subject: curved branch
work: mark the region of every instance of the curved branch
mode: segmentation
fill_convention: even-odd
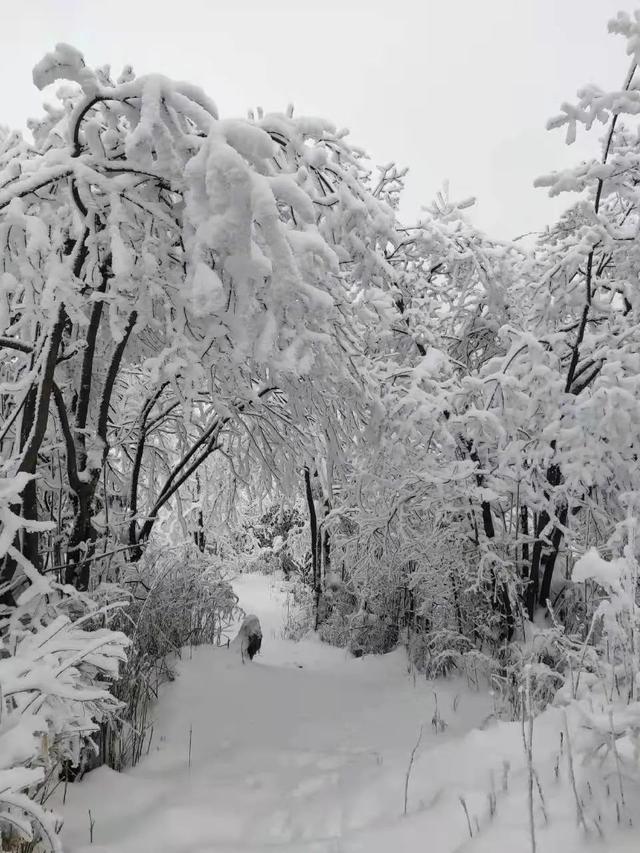
[[[49,337],[48,349],[45,360],[43,372],[38,388],[36,409],[34,416],[34,421],[27,444],[23,452],[18,472],[35,473],[38,453],[44,437],[48,420],[54,373],[66,318],[66,312],[62,302],[58,308],[58,313]]]
[[[210,455],[211,455],[222,446],[217,441],[217,436],[213,435],[210,439],[201,455],[191,463],[174,482],[170,488],[164,492],[162,496],[155,503],[141,530],[139,541],[145,541],[148,537],[159,512],[162,508]]]
[[[129,495],[129,514],[131,518],[129,528],[129,540],[132,545],[136,543],[136,524],[135,517],[137,513],[138,497],[138,487],[147,433],[147,420],[151,412],[169,383],[165,381],[156,392],[145,402],[139,418],[140,428],[133,461]]]
[[[98,332],[104,305],[103,299],[98,299],[93,306],[86,338],[86,345],[84,350],[76,416],[76,426],[78,430],[84,430],[86,426],[93,375],[93,366]],[[109,258],[107,258],[101,269],[102,279],[99,287],[96,292],[101,294],[105,294],[107,286]]]
[[[137,311],[133,310],[130,315],[122,338],[115,350],[108,370],[102,395],[97,427],[97,434],[104,443],[105,447],[104,453],[106,458],[107,447],[106,445],[107,439],[107,427],[108,417],[112,393],[126,346],[132,330],[137,320]]]
[[[175,466],[167,479],[141,529],[137,539],[138,542],[144,541],[149,537],[159,511],[165,505],[181,486],[213,452],[221,446],[216,443],[221,429],[232,420],[233,415],[222,418],[217,418],[213,422]],[[276,386],[269,386],[258,392],[256,397],[261,398],[278,390]],[[241,412],[247,408],[248,402],[237,404],[236,409]],[[197,459],[193,459],[202,449],[202,453]]]
[[[20,187],[12,187],[12,191],[0,193],[0,210],[5,208],[16,198],[22,198],[43,188],[63,178],[68,177],[73,174],[73,169],[69,168],[63,168],[51,174],[45,179],[40,179],[37,174],[21,182]],[[15,189],[20,190],[15,193]]]
[[[9,337],[0,336],[0,348],[5,348],[14,350],[29,354],[33,352],[33,346]]]
[[[78,473],[77,456],[75,442],[69,421],[66,407],[62,393],[58,385],[54,381],[53,386],[53,394],[65,442],[67,465],[67,472],[70,486],[74,492],[78,493],[82,487],[82,483],[79,478]]]

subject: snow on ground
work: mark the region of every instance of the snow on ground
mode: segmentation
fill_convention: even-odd
[[[469,689],[463,680],[429,682],[409,676],[403,652],[353,659],[346,652],[309,639],[298,643],[281,639],[285,593],[278,582],[260,575],[243,575],[234,584],[244,610],[259,615],[264,633],[262,653],[250,664],[242,665],[239,655],[225,648],[201,647],[185,653],[175,682],[164,687],[158,704],[151,753],[138,766],[121,775],[102,767],[68,788],[63,839],[68,853],[256,853],[267,850],[313,853],[384,853],[406,851],[496,853],[530,850],[526,763],[519,725],[491,722],[492,697]],[[534,756],[548,821],[547,826],[539,794],[534,801],[538,851],[573,853],[585,849],[585,834],[576,828],[576,810],[564,755],[560,755],[561,711],[553,708],[535,722]],[[604,843],[593,829],[587,839],[589,848],[627,853],[639,847],[636,833],[608,833]],[[423,731],[410,778],[407,816],[403,816],[405,779],[409,758],[422,725]],[[443,732],[433,725],[436,697],[439,715],[447,725]],[[613,798],[599,806],[603,813],[616,807]],[[93,844],[89,837],[89,809],[93,820]]]

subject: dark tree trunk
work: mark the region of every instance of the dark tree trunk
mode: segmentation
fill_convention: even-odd
[[[322,558],[321,562],[322,566],[322,575],[320,579],[320,584],[325,584],[327,575],[331,570],[331,539],[329,529],[325,526],[323,526],[321,549]],[[330,502],[327,497],[324,502],[324,517],[326,519],[330,512],[331,508]]]
[[[204,553],[206,545],[206,538],[204,528],[203,513],[201,508],[198,512],[198,524],[197,528],[194,532],[194,541],[200,552]]]
[[[305,491],[309,516],[311,548],[312,564],[312,581],[314,590],[319,589],[318,578],[318,529],[316,511],[313,497],[309,467],[304,468]]]
[[[549,522],[550,518],[546,511],[542,511],[541,513],[534,516],[535,541],[532,550],[531,563],[528,575],[528,582],[525,594],[525,604],[527,611],[528,617],[531,621],[534,616],[538,598],[540,579],[540,566],[543,544],[540,537],[543,531]]]
[[[34,477],[25,487],[22,493],[22,506],[13,507],[15,513],[21,514],[24,519],[38,521],[37,483]],[[32,387],[28,392],[23,413],[21,428],[21,439],[20,444],[22,451],[26,447],[35,418],[36,411],[37,391],[36,387]],[[22,531],[22,545],[19,549],[25,558],[31,562],[37,569],[41,570],[41,561],[38,553],[39,549],[39,534],[35,531]]]
[[[194,541],[200,552],[204,553],[206,544],[206,540],[204,528],[204,518],[201,504],[198,509],[197,520],[197,527],[194,533]],[[201,486],[199,474],[200,473],[196,472],[196,495],[198,500],[201,501]]]
[[[314,594],[315,618],[314,627],[317,631],[319,623],[319,611],[321,591],[320,574],[321,567],[319,558],[321,553],[321,544],[320,535],[318,529],[316,509],[312,489],[309,469],[306,465],[304,470],[305,490],[309,515],[311,545],[312,565],[312,579]]]
[[[89,586],[91,559],[94,553],[97,534],[93,524],[95,485],[89,484],[87,488],[82,490],[77,496],[75,520],[67,546],[67,563],[65,569],[65,583],[73,585],[80,591],[86,591]]]
[[[46,431],[54,382],[54,373],[63,333],[66,316],[64,305],[60,304],[57,317],[50,331],[47,354],[38,384],[29,390],[22,419],[21,440],[22,457],[18,472],[36,475],[38,456]],[[35,480],[31,480],[23,490],[21,506],[16,507],[15,512],[30,520],[38,520],[37,487]],[[9,605],[14,603],[13,595],[10,587],[17,569],[17,563],[12,558],[6,557],[0,569],[0,588],[5,590],[2,594],[2,602]],[[36,568],[40,565],[38,553],[39,547],[39,534],[24,531],[21,551],[25,557],[33,558]],[[21,545],[19,538],[15,544],[18,549]],[[83,258],[83,249],[81,248],[79,257]]]
[[[88,468],[84,434],[79,432],[79,443],[71,432],[62,394],[55,386],[54,392],[65,439],[67,458],[67,468],[70,485],[76,496],[74,522],[67,549],[67,565],[65,571],[65,582],[76,586],[77,590],[86,591],[89,586],[91,562],[94,553],[97,534],[92,522],[95,510],[95,496],[101,473],[105,466],[109,450],[108,437],[108,421],[111,399],[126,346],[137,318],[137,311],[132,311],[122,338],[116,346],[111,358],[100,400],[96,429],[96,433],[102,444],[101,467]],[[89,394],[91,376],[92,356],[83,363],[83,384],[77,411],[77,423],[85,423],[89,406],[82,401]],[[94,324],[92,346],[94,347],[101,315],[94,314],[90,323]],[[80,467],[84,476],[80,476]]]
[[[562,527],[566,526],[568,515],[568,508],[566,504],[563,504],[558,513],[558,525],[555,526],[551,537],[551,550],[545,554],[543,563],[544,568],[539,597],[539,605],[546,608],[550,595],[552,580],[556,562],[563,536]]]
[[[529,536],[529,515],[527,506],[523,504],[520,508],[521,534],[524,540]],[[529,543],[523,540],[521,556],[522,562],[522,576],[525,581],[528,577],[529,570],[528,566],[529,562]]]
[[[504,626],[504,632],[508,642],[512,639],[515,627],[515,621],[508,588],[506,582],[499,582],[493,566],[491,570],[493,590],[493,596],[496,608],[502,618]],[[489,540],[493,540],[495,536],[495,528],[490,503],[483,500],[481,507],[484,535]],[[481,489],[484,484],[484,476],[480,470],[480,458],[470,442],[466,442],[471,460],[477,465],[476,482]]]
[[[532,620],[538,605],[545,607],[551,585],[557,554],[559,550],[563,534],[561,529],[557,525],[553,527],[550,538],[551,544],[550,549],[546,546],[541,537],[543,532],[551,520],[551,515],[544,509],[537,518],[535,526],[535,541],[532,549],[531,563],[525,595],[525,603],[529,619]],[[556,487],[561,483],[562,477],[560,467],[556,464],[552,464],[547,471],[547,481],[551,487]],[[558,513],[558,519],[562,525],[566,524],[568,511],[566,505],[562,504]],[[545,492],[546,500],[552,500],[552,493]],[[542,566],[544,570],[542,586],[540,576]]]
[[[499,582],[496,576],[494,568],[491,569],[492,577],[493,593],[497,608],[504,622],[506,639],[509,641],[512,639],[515,627],[515,621],[508,589],[506,582]],[[495,530],[490,505],[488,502],[482,502],[482,512],[484,533],[487,539],[493,539],[495,536]]]
[[[454,568],[450,569],[450,577],[453,595],[454,605],[458,627],[458,632],[463,635],[464,631],[464,626],[460,601],[459,587]]]

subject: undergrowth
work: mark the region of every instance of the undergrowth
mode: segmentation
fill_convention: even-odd
[[[148,550],[140,562],[124,567],[121,583],[130,595],[130,605],[114,617],[117,627],[131,639],[131,645],[122,675],[113,692],[123,704],[123,710],[103,725],[100,749],[100,759],[116,770],[135,765],[150,748],[153,737],[152,708],[162,684],[174,679],[174,666],[185,647],[208,643],[218,645],[225,644],[229,638],[228,630],[239,614],[238,600],[218,561],[190,543],[167,549]]]

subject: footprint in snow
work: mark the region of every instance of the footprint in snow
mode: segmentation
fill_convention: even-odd
[[[297,798],[306,797],[317,793],[328,786],[337,784],[339,777],[337,773],[333,773],[328,775],[312,777],[304,780],[297,785],[293,790],[291,796]]]
[[[323,770],[333,770],[345,766],[348,762],[347,758],[340,756],[328,756],[318,760],[317,765],[318,769]]]

